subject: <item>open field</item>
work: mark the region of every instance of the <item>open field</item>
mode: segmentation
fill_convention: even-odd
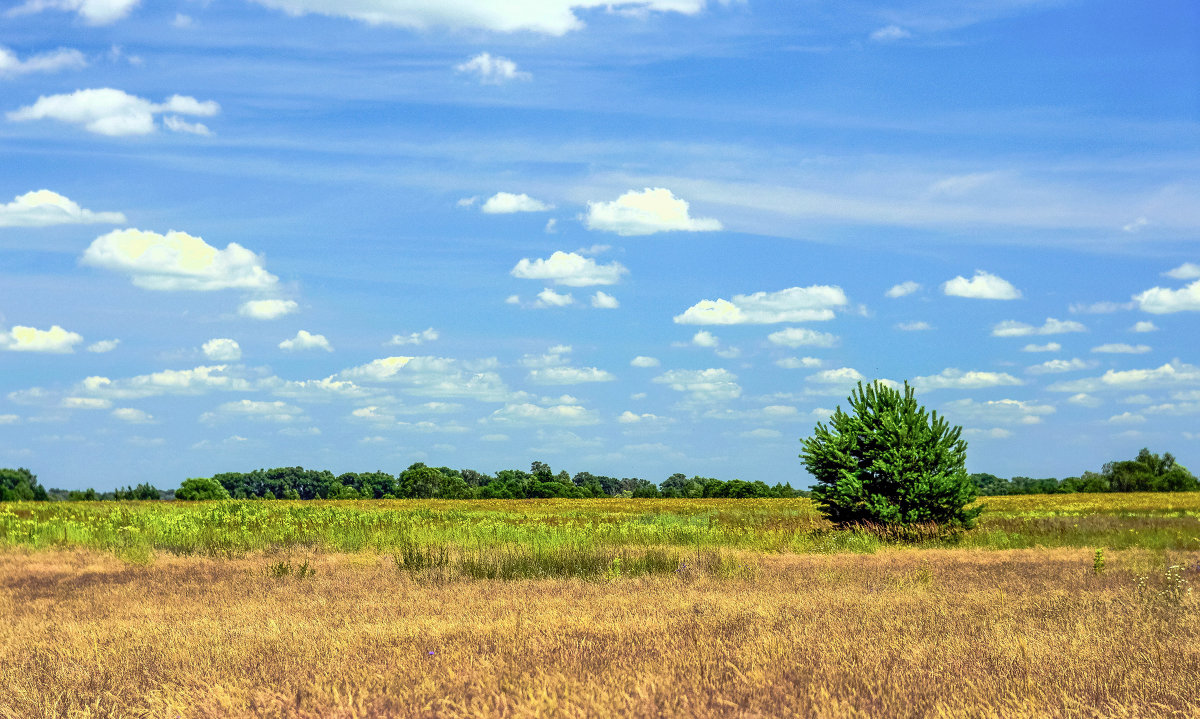
[[[1200,497],[1192,495],[1092,496],[989,498],[990,513],[979,528],[957,538],[890,544],[864,532],[832,532],[804,500],[437,502],[5,505],[0,517],[0,717],[128,717],[605,716],[1023,717],[1200,716],[1200,602],[1190,588],[1200,586]],[[1106,547],[1097,572],[1095,548]]]

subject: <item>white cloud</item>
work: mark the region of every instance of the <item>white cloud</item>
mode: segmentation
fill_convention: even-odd
[[[516,62],[501,56],[493,56],[487,52],[483,52],[454,67],[457,72],[473,75],[482,84],[499,85],[518,80],[527,81],[532,79],[531,73],[518,70]]]
[[[75,393],[114,399],[134,399],[155,396],[178,394],[203,394],[211,390],[228,391],[252,391],[255,385],[243,377],[236,376],[229,365],[211,365],[185,370],[169,370],[117,380],[99,376],[88,376],[74,388]]]
[[[1139,333],[1145,333],[1157,331],[1159,329],[1152,321],[1137,321],[1130,330]]]
[[[831,320],[834,316],[834,308],[842,308],[849,302],[843,290],[836,286],[815,285],[807,287],[794,287],[775,292],[759,292],[749,295],[734,295],[731,301],[723,299],[701,301],[674,317],[674,322],[681,324],[719,325],[819,321]]]
[[[1023,347],[1021,351],[1028,352],[1057,352],[1062,349],[1062,345],[1055,342],[1050,342],[1043,345],[1032,344],[1028,344]]]
[[[889,25],[873,31],[868,38],[875,42],[890,42],[905,39],[912,37],[911,32],[897,25]]]
[[[1031,374],[1041,374],[1060,373],[1085,369],[1092,367],[1093,364],[1077,358],[1073,358],[1069,360],[1055,359],[1029,367],[1026,371]]]
[[[1081,332],[1087,331],[1086,327],[1081,323],[1073,321],[1064,321],[1053,318],[1047,318],[1045,322],[1041,327],[1037,327],[1017,321],[1009,320],[998,323],[993,328],[991,334],[997,337],[1012,337],[1038,335],[1048,335]]]
[[[1081,406],[1092,408],[1099,407],[1103,402],[1102,400],[1087,393],[1078,393],[1073,395],[1066,400],[1067,402]]]
[[[791,327],[769,334],[767,340],[773,344],[792,348],[807,346],[827,348],[836,346],[839,340],[834,334],[820,332],[806,328]]]
[[[549,288],[545,288],[537,294],[538,300],[533,306],[538,308],[559,307],[564,307],[574,303],[574,297],[569,293],[561,294],[556,292]]]
[[[497,2],[489,0],[361,0],[351,3],[340,0],[253,0],[265,6],[282,10],[291,15],[317,14],[355,19],[372,25],[391,25],[419,30],[441,27],[456,30],[481,30],[507,33],[525,31],[557,36],[582,28],[585,24],[575,13],[575,9],[602,8],[615,9],[626,15],[636,15],[652,12],[672,12],[693,16],[706,8],[709,0],[541,0],[537,2]],[[79,2],[88,0],[28,0],[32,2]],[[117,2],[129,2],[137,0],[113,0]]]
[[[204,413],[199,420],[203,422],[214,422],[218,420],[238,417],[261,421],[281,423],[289,423],[307,419],[301,408],[279,401],[262,401],[243,399],[222,404],[212,412]]]
[[[1137,218],[1133,221],[1122,226],[1122,231],[1129,233],[1136,233],[1151,223],[1149,221],[1145,216]]]
[[[489,423],[522,425],[523,424],[548,424],[558,426],[578,426],[595,424],[600,421],[594,412],[576,404],[563,404],[544,406],[528,403],[510,403],[492,413],[487,420]]]
[[[126,17],[142,0],[27,0],[24,4],[8,11],[8,16],[13,16],[36,13],[46,10],[58,10],[77,13],[88,25],[106,25]]]
[[[769,405],[760,408],[743,410],[725,409],[712,409],[705,412],[703,416],[706,418],[729,421],[746,421],[767,422],[792,421],[800,415],[796,407],[788,405]]]
[[[18,325],[13,327],[7,332],[0,332],[0,349],[11,351],[18,351],[52,353],[73,353],[75,345],[83,342],[83,337],[75,332],[68,331],[58,325],[53,325],[49,330],[40,330],[32,327]]]
[[[903,331],[926,331],[934,329],[929,323],[922,321],[916,321],[914,322],[904,322],[896,324],[896,328]]]
[[[921,289],[922,285],[914,281],[906,281],[890,288],[885,294],[886,297],[895,298],[903,297],[914,293]]]
[[[235,340],[227,338],[214,338],[204,343],[201,348],[203,352],[208,359],[220,362],[239,361],[242,356],[240,345]]]
[[[566,365],[568,359],[564,356],[572,353],[572,347],[565,345],[556,345],[549,348],[546,353],[541,355],[529,354],[524,355],[519,361],[522,366],[530,368],[557,367]]]
[[[168,115],[163,117],[163,124],[167,129],[172,131],[208,137],[214,134],[207,126],[202,123],[197,123],[189,122],[176,115]]]
[[[395,356],[375,360],[369,363],[345,370],[337,375],[341,379],[362,382],[399,384],[406,387],[408,392],[413,395],[444,398],[449,397],[473,398],[482,401],[506,401],[512,394],[497,374],[485,368],[494,366],[494,362],[484,361],[468,363],[449,358],[426,356],[411,357]]]
[[[194,20],[191,16],[181,13],[177,13],[171,23],[173,27],[180,28],[186,28],[194,26]]]
[[[1126,354],[1143,354],[1151,351],[1151,347],[1147,345],[1133,345],[1122,343],[1111,343],[1098,346],[1090,350],[1095,353]]]
[[[620,304],[618,300],[613,296],[602,291],[598,291],[591,297],[591,303],[592,307],[600,309],[614,309],[619,308]]]
[[[110,136],[146,135],[156,131],[155,115],[166,113],[206,116],[219,114],[220,106],[214,101],[201,102],[189,96],[174,95],[164,103],[158,104],[113,88],[83,89],[70,94],[42,96],[33,104],[8,113],[7,118],[13,121],[25,121],[49,119],[82,126],[89,132]]]
[[[390,341],[385,344],[394,346],[415,345],[419,345],[429,341],[436,341],[439,337],[439,332],[431,327],[423,331],[410,333],[409,335],[393,335]]]
[[[1168,288],[1154,287],[1136,295],[1132,298],[1141,310],[1155,314],[1164,314],[1185,311],[1200,311],[1200,280],[1196,280],[1182,289],[1174,290]]]
[[[30,73],[41,72],[51,73],[66,69],[77,69],[85,67],[87,63],[85,56],[79,50],[64,48],[60,48],[56,50],[35,55],[22,60],[9,48],[0,45],[0,77],[21,75]]]
[[[107,340],[103,340],[93,343],[86,348],[88,352],[97,353],[105,353],[110,352],[116,349],[120,342],[120,339],[109,339]]]
[[[571,367],[548,367],[529,371],[529,380],[535,384],[550,385],[562,385],[612,381],[616,379],[611,373],[594,367],[575,368]]]
[[[229,243],[224,250],[219,250],[199,238],[183,232],[169,231],[166,235],[131,228],[113,231],[95,239],[80,258],[83,264],[128,274],[134,285],[145,289],[170,291],[179,290],[207,291],[231,288],[248,289],[265,289],[275,285],[279,279],[264,269],[261,257],[236,243]]]
[[[914,377],[910,383],[918,389],[927,390],[950,388],[957,389],[974,389],[999,386],[1018,386],[1024,384],[1021,380],[1006,373],[1001,373],[981,371],[970,371],[964,372],[956,368],[947,368],[937,375]]]
[[[662,363],[657,358],[646,356],[641,356],[639,355],[631,360],[630,365],[636,367],[645,368],[658,367]]]
[[[1200,384],[1200,367],[1175,360],[1158,368],[1125,370],[1121,371],[1110,370],[1100,377],[1057,383],[1047,388],[1053,391],[1080,392],[1090,392],[1107,389],[1131,390],[1165,386],[1191,385]]]
[[[947,295],[967,298],[1001,300],[1012,300],[1020,298],[1022,294],[1012,284],[997,276],[981,270],[977,270],[975,276],[969,280],[961,275],[950,280],[943,284],[943,292]]]
[[[1012,431],[1002,428],[983,429],[973,428],[968,428],[963,430],[963,435],[967,437],[989,439],[1005,439],[1009,438],[1013,435]]]
[[[706,330],[700,330],[692,338],[691,343],[696,346],[707,348],[716,348],[720,343],[718,338],[710,332]]]
[[[617,417],[617,422],[623,424],[634,424],[648,422],[656,422],[661,421],[665,418],[649,413],[638,414],[627,410]]]
[[[655,382],[668,385],[672,390],[688,393],[690,400],[699,403],[707,403],[735,399],[741,395],[742,389],[738,383],[736,375],[722,368],[712,368],[701,370],[670,370],[652,380]]]
[[[238,313],[245,317],[262,320],[270,320],[296,312],[299,306],[297,302],[291,300],[268,299],[264,300],[253,300],[245,302],[239,306]]]
[[[109,399],[88,397],[64,397],[60,403],[60,407],[67,409],[100,410],[111,408],[112,403]]]
[[[1122,425],[1141,424],[1146,422],[1145,416],[1138,414],[1129,412],[1125,412],[1121,414],[1112,416],[1107,421],[1108,423]]]
[[[0,425],[13,424],[17,424],[20,420],[20,416],[13,414],[0,414]]]
[[[1188,262],[1163,273],[1165,276],[1179,280],[1191,280],[1200,279],[1200,264]]]
[[[45,189],[41,189],[16,196],[12,202],[0,206],[0,227],[12,227],[17,226],[36,227],[66,224],[94,224],[98,223],[115,224],[126,223],[125,214],[118,212],[95,212],[85,209],[61,194]]]
[[[1149,395],[1142,393],[1125,397],[1121,402],[1128,404],[1149,404],[1153,403],[1153,399]]]
[[[151,415],[142,410],[134,408],[117,408],[110,413],[116,419],[133,424],[144,424],[151,423],[155,420]]]
[[[548,280],[560,285],[579,287],[599,285],[610,285],[618,283],[622,275],[630,271],[616,261],[606,265],[599,265],[594,259],[571,253],[556,251],[547,259],[521,259],[511,271],[512,276],[523,279]]]
[[[1069,311],[1074,314],[1082,313],[1085,314],[1105,314],[1114,313],[1120,311],[1133,309],[1135,303],[1118,303],[1107,301],[1103,301],[1090,304],[1074,303],[1069,306]]]
[[[808,357],[799,358],[793,357],[787,357],[778,360],[774,363],[778,366],[785,369],[800,369],[820,367],[824,362],[818,358]]]
[[[585,221],[588,229],[614,232],[623,236],[647,235],[667,231],[717,231],[722,229],[722,224],[717,220],[709,218],[692,218],[689,213],[689,202],[676,198],[670,190],[663,188],[646,188],[640,192],[630,190],[611,202],[589,202]]]
[[[278,346],[285,351],[299,351],[313,349],[320,349],[329,352],[333,351],[332,347],[325,336],[320,334],[312,334],[305,330],[299,330],[297,334],[294,338],[281,341]]]
[[[782,433],[778,430],[766,428],[760,428],[742,432],[738,435],[743,438],[756,439],[775,439],[781,437]]]
[[[978,402],[969,398],[949,402],[945,405],[943,414],[957,423],[960,417],[968,422],[994,424],[1040,424],[1044,416],[1055,413],[1056,409],[1052,405],[1035,403],[1009,399],[993,400]]]
[[[488,214],[505,214],[529,212],[541,212],[551,210],[554,206],[535,199],[523,193],[519,194],[504,192],[499,192],[486,200],[482,206],[481,211]]]
[[[846,367],[824,370],[807,377],[805,381],[823,384],[851,384],[866,379],[863,375],[854,368]]]

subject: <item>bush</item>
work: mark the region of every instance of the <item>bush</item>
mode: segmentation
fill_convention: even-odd
[[[190,478],[185,480],[175,494],[177,500],[217,500],[230,498],[229,492],[216,480],[212,478]]]
[[[906,383],[902,392],[878,382],[864,386],[861,381],[848,399],[853,415],[843,412],[839,406],[826,426],[819,422],[812,437],[803,440],[802,461],[818,483],[811,494],[828,518],[839,525],[870,523],[890,525],[924,523],[970,528],[981,509],[965,509],[976,497],[976,489],[965,469],[966,442],[960,439],[962,427],[952,427],[935,412],[930,414],[916,402],[913,389]]]
[[[0,501],[47,501],[49,497],[44,487],[37,481],[37,477],[24,467],[17,469],[0,469]]]

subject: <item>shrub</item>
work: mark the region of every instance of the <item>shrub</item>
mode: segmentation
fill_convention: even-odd
[[[212,478],[190,478],[185,480],[175,494],[176,500],[209,500],[230,499],[230,494],[218,481]]]
[[[865,523],[894,524],[933,523],[944,526],[970,527],[981,510],[965,508],[976,498],[976,489],[965,469],[966,442],[960,438],[962,427],[952,427],[934,411],[931,415],[916,401],[913,389],[905,382],[903,392],[878,382],[864,386],[861,381],[847,400],[854,414],[846,414],[839,406],[826,425],[818,422],[812,437],[803,440],[802,461],[818,483],[811,494],[828,518],[839,525]]]

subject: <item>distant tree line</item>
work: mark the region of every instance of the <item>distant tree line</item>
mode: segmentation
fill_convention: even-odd
[[[1041,479],[1018,476],[1007,480],[988,473],[970,474],[980,496],[1109,492],[1200,491],[1200,482],[1186,467],[1179,465],[1169,452],[1158,456],[1144,447],[1133,460],[1107,462],[1099,472],[1086,471],[1081,476],[1062,479],[1048,478]]]

